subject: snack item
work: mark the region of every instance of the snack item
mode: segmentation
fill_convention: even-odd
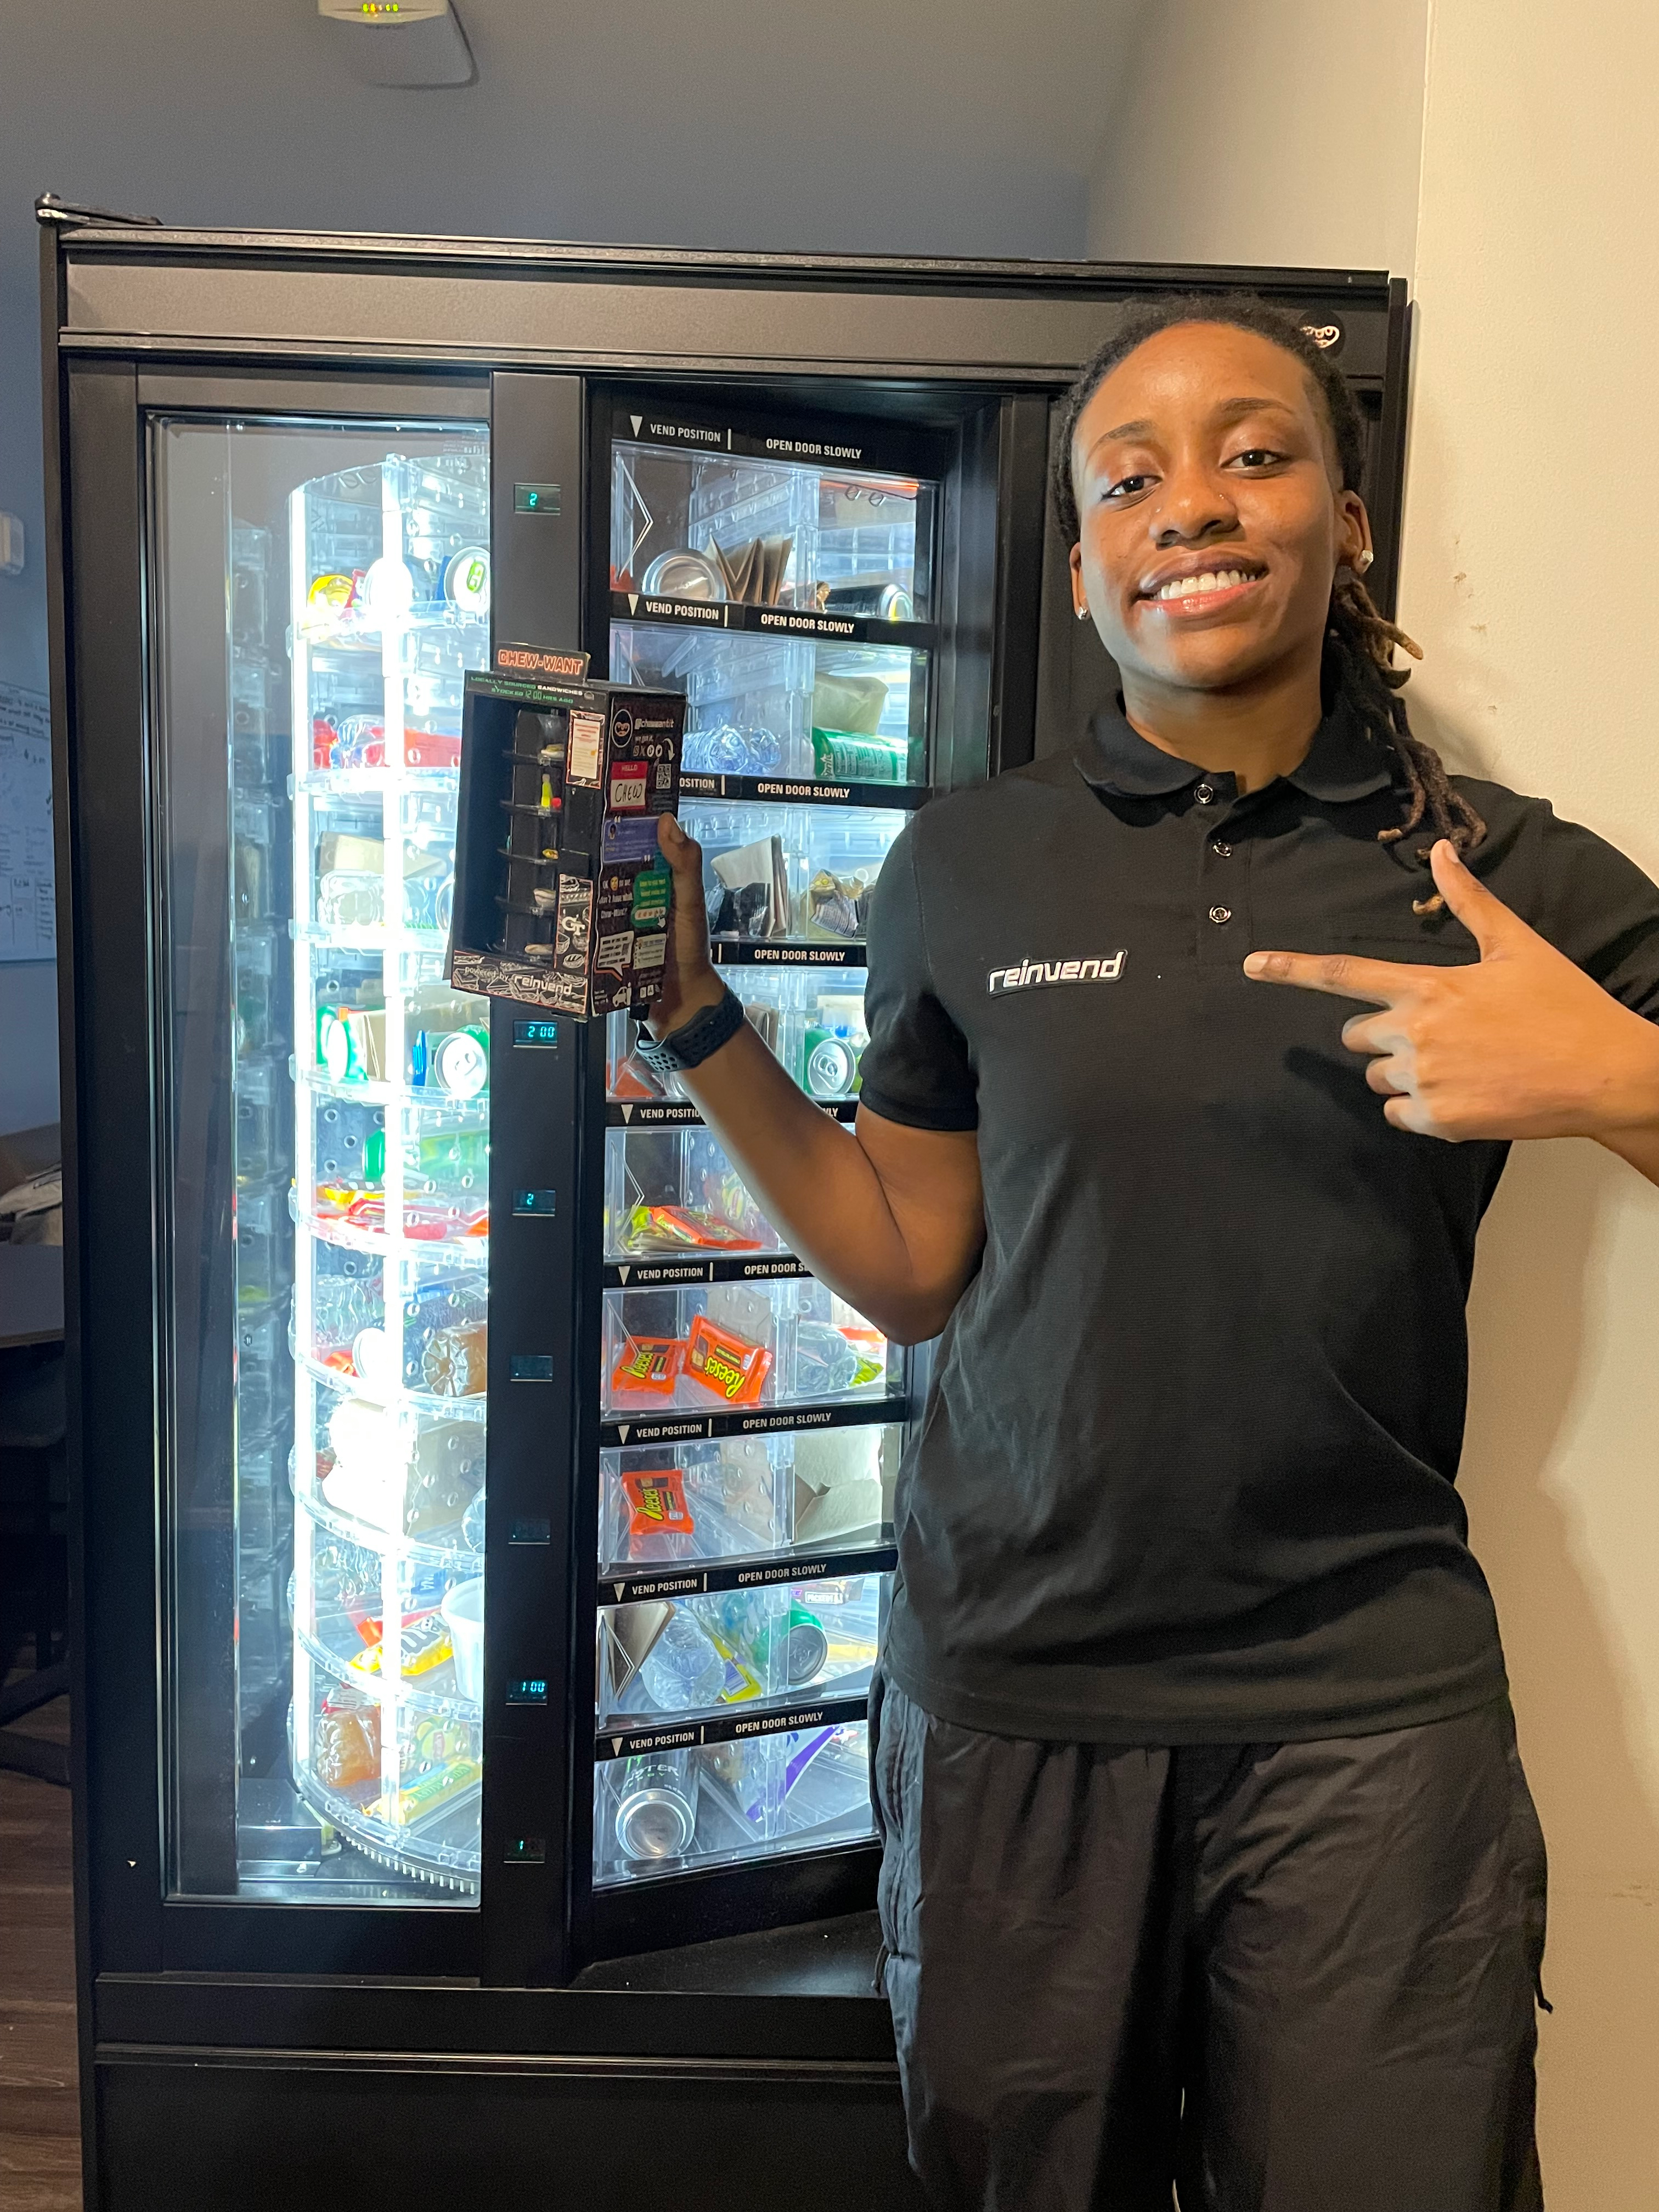
[[[461,741],[458,734],[406,729],[404,732],[404,754],[405,765],[413,768],[454,769],[459,766]]]
[[[815,776],[823,779],[897,783],[907,781],[910,750],[908,738],[849,732],[814,724],[811,732]]]
[[[804,1317],[796,1323],[794,1391],[800,1396],[832,1397],[867,1385],[885,1373],[885,1341],[874,1331],[843,1329],[832,1324]]]
[[[361,572],[349,574],[336,573],[319,575],[312,582],[307,593],[307,615],[313,623],[325,626],[339,618],[351,607],[356,594]]]
[[[808,933],[841,939],[854,939],[863,937],[875,878],[860,872],[842,878],[828,870],[821,870],[812,878],[808,889]]]
[[[404,1617],[402,1626],[401,1676],[404,1680],[429,1673],[452,1658],[452,1644],[449,1631],[438,1609]],[[349,1662],[353,1670],[377,1679],[381,1672],[384,1653],[382,1623],[378,1619],[366,1618],[358,1624],[366,1648]]]
[[[431,1338],[422,1356],[422,1374],[426,1389],[436,1395],[455,1397],[472,1395],[483,1392],[486,1386],[487,1326],[482,1322],[471,1326],[441,1329]]]
[[[313,1734],[313,1761],[318,1778],[325,1787],[337,1790],[378,1778],[380,1769],[380,1712],[375,1705],[337,1705],[332,1697],[319,1716]]]
[[[631,1510],[628,1532],[634,1538],[666,1533],[693,1534],[696,1522],[686,1502],[683,1477],[676,1468],[625,1472],[620,1479]]]
[[[612,1394],[620,1396],[641,1394],[672,1398],[687,1349],[681,1340],[628,1336],[611,1377]]]
[[[889,685],[875,676],[821,672],[816,676],[811,705],[811,720],[815,738],[819,732],[856,738],[874,738],[888,702]]]
[[[709,924],[711,936],[761,939],[787,935],[790,900],[782,839],[774,835],[714,856],[712,866],[719,890]]]
[[[712,1322],[706,1314],[695,1317],[685,1345],[684,1370],[688,1378],[727,1405],[757,1403],[772,1366],[770,1350]]]
[[[633,1206],[619,1242],[626,1251],[640,1253],[672,1252],[685,1249],[719,1250],[758,1250],[760,1243],[716,1212],[708,1208],[642,1204]]]
[[[447,975],[462,989],[521,1000],[580,1019],[645,1007],[661,993],[671,881],[657,839],[658,818],[677,804],[684,694],[579,680],[585,654],[498,644],[497,674],[465,676],[460,805]]]
[[[368,1809],[373,1816],[390,1825],[410,1826],[434,1814],[482,1779],[482,1765],[477,1759],[463,1758],[428,1771],[410,1786],[380,1796]]]

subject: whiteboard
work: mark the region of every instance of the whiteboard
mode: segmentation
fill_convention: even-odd
[[[49,702],[46,696],[0,682],[0,961],[40,961],[55,957],[54,901]]]

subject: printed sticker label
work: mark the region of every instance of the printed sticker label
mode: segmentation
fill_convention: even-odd
[[[601,780],[601,763],[605,724],[601,714],[573,711],[569,718],[565,780],[598,787]]]

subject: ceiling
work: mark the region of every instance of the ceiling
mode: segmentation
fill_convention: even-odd
[[[218,1],[0,0],[6,64],[5,217],[15,230],[18,194],[44,188],[193,222],[401,229],[773,248],[1064,255],[1082,251],[1088,167],[1101,137],[1129,15],[1129,0],[1027,0],[1018,8],[975,0],[836,0],[834,7],[706,0],[689,10],[648,0],[578,7],[554,0],[457,0],[480,70],[475,88],[429,93],[368,88],[352,79],[312,0]]]

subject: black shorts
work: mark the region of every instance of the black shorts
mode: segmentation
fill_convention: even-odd
[[[939,1722],[879,1680],[872,1701],[872,1753],[884,1843],[880,1911],[914,2164],[933,2203],[949,2212],[1170,2212],[1172,2185],[1184,2212],[1539,2212],[1543,2203],[1534,2136],[1534,2001],[1544,1942],[1545,1853],[1506,1699],[1450,1721],[1378,1735],[1300,1743],[1133,1749],[1000,1738]]]

